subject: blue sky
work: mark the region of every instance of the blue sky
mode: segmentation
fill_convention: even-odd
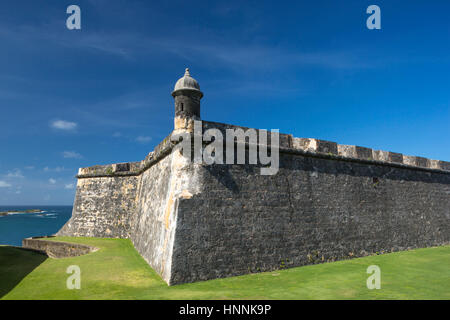
[[[450,44],[449,1],[348,1],[111,1],[35,1],[9,1],[0,3],[0,110],[1,114],[0,205],[73,204],[75,175],[80,166],[142,160],[173,128],[173,99],[170,94],[177,79],[183,75],[185,67],[189,67],[205,95],[202,101],[202,119],[259,128],[274,129],[300,137],[309,137],[450,161]],[[68,30],[66,9],[71,3],[81,7],[81,30]],[[381,8],[381,30],[368,30],[366,8],[373,3]]]

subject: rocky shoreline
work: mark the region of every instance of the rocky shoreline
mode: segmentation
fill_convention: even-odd
[[[0,216],[5,216],[9,214],[13,214],[28,213],[40,213],[43,211],[40,209],[30,209],[26,210],[10,211],[6,211],[0,212]]]

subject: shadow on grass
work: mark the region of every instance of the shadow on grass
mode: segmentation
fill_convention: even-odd
[[[0,299],[14,288],[24,278],[48,258],[46,255],[17,247],[5,246],[0,246]]]

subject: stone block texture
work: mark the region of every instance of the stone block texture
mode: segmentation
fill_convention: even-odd
[[[72,217],[63,227],[57,235],[66,236],[107,237],[114,238],[129,238],[131,229],[130,220],[136,211],[136,195],[138,183],[138,176],[107,176],[103,177],[82,178],[78,179],[76,193],[73,208]]]
[[[100,169],[80,171],[72,217],[60,231],[60,235],[129,238],[146,261],[170,285],[231,276],[344,259],[382,252],[386,252],[450,244],[450,173],[446,162],[353,146],[345,146],[323,140],[299,138],[280,134],[280,169],[276,175],[266,176],[260,174],[260,165],[208,165],[190,163],[167,139],[149,155],[145,167],[135,163],[136,170],[125,164],[110,167],[115,170]],[[216,128],[222,131],[233,126],[204,121],[203,129]],[[98,176],[104,170],[106,175]]]
[[[50,257],[55,258],[62,258],[73,257],[82,255],[90,253],[98,250],[98,248],[81,244],[71,243],[66,242],[54,241],[45,240],[45,238],[27,238],[22,240],[22,247],[28,249],[40,252]]]
[[[283,266],[297,266],[314,263],[339,260],[381,252],[389,252],[414,248],[442,245],[450,241],[450,175],[441,173],[433,174],[406,169],[282,154],[280,171],[275,176],[261,176],[254,166],[214,165],[203,169],[202,191],[191,199],[181,201],[178,208],[179,223],[175,237],[171,283],[182,283],[253,272],[274,270]]]

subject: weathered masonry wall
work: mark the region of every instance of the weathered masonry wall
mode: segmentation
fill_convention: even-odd
[[[162,159],[148,170],[143,173],[139,185],[137,209],[133,218],[133,231],[131,239],[136,249],[152,267],[156,271],[162,276],[165,270],[170,270],[170,261],[168,258],[169,250],[173,243],[171,237],[174,229],[174,225],[170,219],[166,224],[165,209],[168,198],[168,182],[172,173],[171,170],[171,157],[169,156]]]
[[[201,190],[191,198],[178,200],[178,220],[174,243],[170,284],[175,284],[196,281],[350,258],[381,252],[387,252],[446,244],[450,243],[450,168],[448,162],[433,160],[356,146],[340,145],[333,142],[304,138],[297,138],[284,134],[280,134],[280,171],[274,176],[262,176],[258,165],[222,165],[202,166],[197,175],[200,179]],[[204,122],[203,129],[218,128],[224,135],[226,130],[237,126],[208,122]]]
[[[57,235],[66,236],[109,237],[114,238],[129,238],[131,229],[130,220],[136,210],[136,191],[138,183],[138,176],[112,176],[110,177],[95,177],[78,179],[75,199],[73,208],[72,217],[63,227]]]
[[[165,281],[170,282],[172,263],[172,253],[176,229],[182,223],[177,216],[179,199],[188,199],[198,192],[199,188],[198,178],[196,174],[199,167],[189,163],[178,151],[174,151],[154,165],[148,170],[143,173],[141,178],[138,197],[139,201],[131,238],[137,250],[152,267],[156,271],[160,274]]]
[[[450,175],[438,172],[434,173],[379,165],[371,165],[282,153],[279,174],[272,176],[261,176],[256,166],[216,165],[204,169],[203,190],[191,199],[181,200],[178,209],[178,224],[175,240],[171,283],[175,284],[302,265],[343,259],[381,252],[387,252],[446,244],[450,242]]]
[[[172,148],[170,141],[167,137],[142,161],[138,162],[114,164],[110,165],[99,165],[79,169],[77,186],[72,217],[57,234],[61,236],[77,236],[123,238],[130,238],[132,231],[136,228],[139,194],[141,174],[150,168],[171,152]]]
[[[192,165],[178,151],[173,150],[174,144],[166,137],[142,162],[117,164],[85,168],[79,169],[77,188],[72,217],[56,235],[69,236],[107,237],[130,238],[137,250],[149,264],[155,270],[169,283],[170,277],[173,243],[177,222],[177,212],[178,198],[189,198],[198,191],[195,172],[199,166]]]
[[[379,252],[388,252],[450,243],[450,163],[356,146],[340,145],[332,142],[280,134],[280,170],[275,176],[261,176],[259,165],[214,165],[194,164],[184,157],[167,136],[142,162],[80,168],[72,219],[59,231],[58,235],[130,238],[138,251],[150,265],[169,284],[175,284],[349,258]],[[192,132],[193,125],[189,120],[176,118],[175,129]],[[203,121],[203,129],[216,128],[223,131],[237,126]]]

